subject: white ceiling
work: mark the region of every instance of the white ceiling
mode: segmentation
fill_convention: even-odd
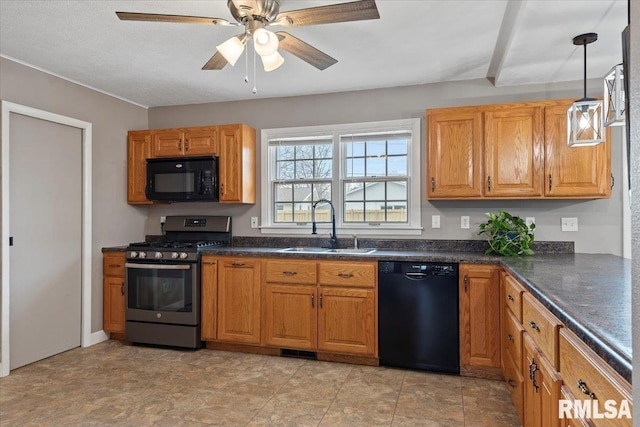
[[[622,62],[621,33],[627,23],[627,0],[376,0],[381,19],[375,20],[291,28],[287,31],[337,59],[338,63],[322,72],[284,51],[285,64],[277,70],[266,74],[259,66],[257,73],[258,94],[251,93],[252,84],[244,84],[245,68],[244,56],[234,67],[228,66],[220,71],[201,71],[202,67],[216,51],[215,45],[242,31],[241,27],[151,22],[120,21],[113,12],[120,11],[207,16],[233,20],[224,0],[176,1],[0,0],[0,55],[32,66],[147,107],[323,93],[482,78],[488,77],[499,86],[581,80],[583,71],[583,49],[571,43],[573,36],[588,32],[597,32],[600,38],[588,47],[588,78],[603,76],[615,64]],[[343,1],[281,0],[281,11],[339,3]]]

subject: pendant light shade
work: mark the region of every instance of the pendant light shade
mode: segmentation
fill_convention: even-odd
[[[279,46],[278,37],[272,32],[263,28],[257,28],[253,34],[255,52],[262,57],[269,56],[276,52]]]
[[[569,147],[586,146],[591,146],[604,142],[604,122],[603,105],[602,101],[595,99],[586,97],[587,77],[586,73],[587,67],[586,52],[587,44],[597,41],[597,33],[587,33],[574,37],[573,44],[584,46],[584,87],[583,98],[576,101],[570,106],[567,112],[567,139]]]
[[[625,124],[625,100],[624,83],[623,64],[618,64],[609,71],[604,79],[604,100],[605,126],[619,126]]]
[[[265,71],[268,72],[272,71],[278,68],[284,63],[284,59],[276,49],[271,55],[265,56],[261,56],[262,61],[263,65]]]
[[[233,66],[237,61],[244,51],[244,47],[246,38],[244,35],[240,37],[232,37],[226,41],[216,47],[217,49],[227,62]]]

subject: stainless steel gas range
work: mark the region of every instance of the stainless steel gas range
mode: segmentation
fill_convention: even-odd
[[[148,241],[130,244],[127,248],[126,257],[125,302],[126,330],[125,337],[129,342],[190,348],[195,349],[201,347],[200,332],[200,269],[199,262],[201,250],[219,246],[228,246],[231,242],[231,216],[167,216],[164,227],[165,237],[156,241]]]

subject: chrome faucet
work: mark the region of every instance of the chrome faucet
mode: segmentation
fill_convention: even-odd
[[[326,203],[330,205],[331,209],[332,231],[330,235],[330,241],[331,249],[337,249],[336,225],[335,218],[335,210],[332,202],[326,199],[320,199],[314,203],[313,202],[312,209],[312,234],[317,234],[317,227],[315,219],[315,210],[317,205],[321,203]]]

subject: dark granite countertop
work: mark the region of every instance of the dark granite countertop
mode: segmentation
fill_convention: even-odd
[[[392,248],[359,255],[342,254],[283,253],[279,249],[288,245],[279,245],[276,249],[264,246],[264,240],[260,246],[234,246],[203,251],[203,255],[292,258],[307,259],[428,261],[500,264],[515,277],[552,313],[627,380],[631,382],[632,363],[631,298],[631,261],[610,254],[539,253],[530,257],[505,257],[485,255],[474,247],[467,247],[472,251],[459,251],[460,246],[443,246],[421,245],[408,250]],[[103,252],[125,251],[125,247],[103,248]],[[305,242],[292,242],[291,246],[305,246]],[[247,245],[254,241],[241,242]]]

